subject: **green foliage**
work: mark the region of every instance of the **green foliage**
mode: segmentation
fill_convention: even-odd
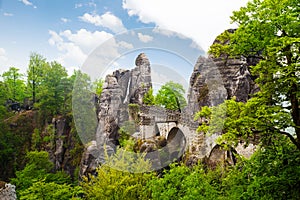
[[[299,166],[300,158],[300,153],[286,138],[279,136],[273,145],[263,148],[258,149],[254,155],[249,160],[240,158],[236,166],[226,168],[222,167],[218,167],[214,170],[206,169],[200,164],[190,168],[184,165],[171,165],[171,169],[164,172],[163,177],[153,177],[151,181],[147,184],[146,188],[151,195],[151,199],[240,199],[299,199],[300,195],[300,180],[299,176],[300,170]]]
[[[95,107],[93,96],[93,85],[88,75],[79,71],[75,71],[71,78],[74,79],[74,83],[72,97],[72,112],[76,125],[76,129],[78,133],[79,133],[81,137],[82,143],[86,144],[90,141],[95,139],[94,136],[96,131],[98,120]]]
[[[224,193],[233,199],[299,199],[300,195],[300,177],[299,179],[300,169],[299,165],[300,159],[300,152],[285,138],[279,136],[274,142],[273,144],[267,147],[257,150],[250,160],[243,160],[236,166],[228,172],[222,183]]]
[[[217,199],[221,197],[219,190],[220,188],[220,178],[221,174],[220,171],[210,171],[206,172],[201,164],[191,169],[184,165],[178,165],[172,164],[170,170],[165,172],[162,178],[158,177],[154,178],[149,182],[147,186],[151,193],[152,199],[166,199],[164,200],[173,199],[198,199]]]
[[[29,90],[30,93],[31,91],[33,103],[35,103],[37,99],[36,98],[36,92],[40,90],[40,86],[42,82],[44,75],[45,68],[47,67],[46,59],[42,56],[36,53],[32,53],[30,56],[30,59],[28,68],[27,72],[28,76],[27,79]]]
[[[81,191],[81,187],[78,186],[74,187],[70,186],[72,185],[64,184],[58,184],[54,182],[46,183],[42,180],[34,183],[32,186],[25,190],[20,193],[20,199],[23,200],[34,200],[38,199],[49,200],[66,200],[73,199],[72,196],[75,199],[76,196],[80,195]]]
[[[185,92],[183,88],[180,84],[169,81],[171,82],[168,82],[160,88],[155,98],[155,100],[156,104],[164,107],[171,110],[182,110],[187,104],[184,95]]]
[[[11,182],[16,185],[18,195],[21,199],[26,199],[25,197],[23,198],[22,195],[23,193],[26,197],[30,191],[34,190],[34,184],[43,184],[43,182],[48,183],[52,182],[56,184],[69,184],[71,181],[70,177],[63,172],[51,173],[54,167],[53,163],[49,160],[49,156],[47,152],[43,151],[37,152],[39,151],[31,151],[26,154],[27,161],[26,165],[24,169],[16,172],[16,178],[11,178]]]
[[[39,87],[39,89],[36,93],[38,101],[36,104],[36,107],[39,108],[40,112],[47,116],[52,116],[58,114],[60,114],[64,104],[65,92],[67,86],[65,85],[67,82],[67,74],[66,70],[63,66],[56,62],[49,63],[51,64],[46,63],[44,67],[45,67],[43,73],[43,77],[41,77],[41,83]]]
[[[15,162],[15,157],[14,155],[16,152],[15,146],[18,142],[18,140],[14,134],[9,131],[7,125],[1,121],[3,120],[1,119],[0,125],[1,129],[0,130],[0,174],[1,180],[8,181],[9,178],[14,176],[14,172],[12,168],[14,166]]]
[[[130,136],[136,132],[137,127],[135,123],[136,122],[130,121],[125,121],[122,125],[118,131],[119,135],[119,142],[121,147],[125,147],[128,151],[133,150],[133,147],[135,142],[133,138]]]
[[[134,154],[121,150],[118,150],[114,156],[106,158],[106,163],[97,169],[97,176],[90,176],[88,180],[87,176],[82,184],[86,199],[115,199],[113,200],[122,199],[146,199],[147,195],[144,190],[144,187],[149,180],[151,179],[152,175],[151,173],[140,173],[144,171],[150,170],[150,163],[144,160],[143,156],[134,157]]]
[[[2,75],[3,81],[4,87],[5,85],[5,90],[2,91],[5,96],[6,99],[11,99],[18,102],[23,102],[24,99],[26,95],[26,87],[25,83],[23,79],[23,75],[19,73],[19,69],[18,69],[14,67],[10,67],[8,71],[3,73]]]
[[[146,105],[155,105],[155,96],[153,94],[153,90],[151,87],[144,96],[143,99],[143,103]]]
[[[104,80],[102,79],[97,79],[99,80],[95,80],[93,83],[94,90],[96,94],[100,97],[103,89]]]

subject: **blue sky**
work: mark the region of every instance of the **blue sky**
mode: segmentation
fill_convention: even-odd
[[[143,51],[142,46],[162,46],[172,32],[161,32],[162,37],[154,37],[156,30],[168,30],[183,34],[186,38],[176,35],[178,42],[169,42],[164,46],[167,50],[175,45],[192,54],[196,54],[195,49],[202,53],[201,48],[206,51],[216,36],[225,30],[237,26],[230,24],[230,16],[233,11],[238,9],[246,4],[247,0],[126,0],[4,0],[0,0],[0,23],[1,27],[0,48],[0,70],[1,74],[11,66],[19,68],[25,73],[28,65],[30,52],[36,52],[43,55],[49,61],[56,60],[61,63],[70,71],[82,67],[92,52],[108,40],[117,36],[117,40],[110,47],[110,51],[106,51],[107,58],[115,60],[113,68],[132,68],[132,59],[140,52],[136,49]],[[155,54],[152,50],[150,60],[158,66],[162,65],[179,70],[178,73],[189,74],[193,67],[189,65],[184,66],[185,61],[179,62],[174,59],[174,54],[167,54],[162,58],[159,50]],[[152,28],[154,32],[135,30],[134,37],[141,42],[137,43],[131,37],[125,38],[131,29]],[[189,62],[195,62],[196,57],[188,58]],[[128,49],[121,53],[120,48]]]

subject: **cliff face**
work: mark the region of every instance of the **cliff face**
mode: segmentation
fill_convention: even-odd
[[[260,61],[256,59],[240,57],[232,58],[225,54],[223,54],[217,58],[211,55],[207,58],[200,56],[195,66],[190,79],[190,85],[188,93],[188,108],[190,113],[194,114],[204,106],[214,106],[219,104],[228,99],[235,97],[238,102],[245,102],[251,98],[251,95],[259,90],[258,86],[254,83],[255,78],[249,73],[249,67],[255,65]],[[213,43],[220,43],[217,38]],[[234,32],[235,30],[231,29],[227,32]],[[230,41],[223,41],[223,43],[227,43]]]
[[[97,130],[96,135],[96,140],[99,148],[103,147],[103,144],[107,144],[112,147],[118,144],[118,133],[119,125],[128,120],[128,112],[127,108],[129,103],[142,104],[142,100],[145,93],[152,87],[151,78],[150,62],[149,61],[145,54],[141,53],[136,60],[136,67],[130,71],[131,70],[119,70],[115,71],[112,75],[107,75],[105,81],[102,93],[100,99],[100,111],[98,115],[99,121]]]
[[[217,58],[210,55],[207,58],[200,56],[195,66],[190,79],[190,84],[188,94],[188,101],[187,112],[193,116],[204,106],[215,106],[223,102],[228,99],[235,97],[238,102],[245,102],[249,100],[253,94],[259,90],[258,86],[254,83],[255,79],[249,72],[249,68],[257,64],[260,60],[249,58],[240,57],[232,58],[224,54]],[[215,144],[215,140],[220,133],[215,133],[210,136],[206,136],[201,133],[197,133],[192,138],[191,146],[192,152],[193,152],[201,157],[205,156],[214,158],[214,156],[210,154]],[[218,43],[220,42],[216,39],[214,43]],[[229,32],[233,32],[235,30],[228,30]]]
[[[65,170],[72,178],[79,163],[81,159],[81,155],[83,151],[83,146],[80,140],[76,138],[76,133],[74,132],[74,124],[73,126],[71,117],[58,116],[49,121],[46,122],[42,125],[39,121],[39,114],[37,111],[29,110],[30,111],[21,112],[6,121],[9,126],[8,131],[9,132],[13,133],[15,142],[14,144],[15,158],[9,158],[6,167],[3,171],[6,171],[6,174],[1,174],[1,179],[5,180],[9,177],[11,177],[15,170],[20,170],[24,168],[26,152],[31,150],[46,151],[49,153],[50,160],[54,163],[54,170]]]
[[[93,141],[86,151],[83,156],[81,170],[81,174],[86,174],[87,172],[91,172],[102,162],[104,162],[104,154],[105,150],[109,154],[113,153],[118,143],[118,134],[119,126],[129,119],[128,108],[128,104],[137,104],[141,105],[144,94],[152,87],[150,63],[145,54],[142,53],[138,55],[135,63],[136,67],[131,70],[117,70],[111,75],[107,75],[100,98],[100,111],[98,115],[99,120],[96,135],[96,141]],[[106,149],[102,148],[106,145]]]

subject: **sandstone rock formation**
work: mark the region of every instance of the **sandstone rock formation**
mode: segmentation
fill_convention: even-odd
[[[142,99],[145,93],[152,87],[151,76],[151,72],[150,63],[148,59],[144,53],[141,53],[136,59],[135,63],[137,67],[132,70],[131,73],[130,89],[129,94],[130,103],[142,104]]]
[[[254,83],[255,78],[249,73],[249,68],[260,61],[256,58],[248,58],[240,57],[232,58],[227,55],[223,54],[220,57],[216,58],[211,55],[207,58],[200,56],[195,66],[190,79],[190,85],[188,93],[188,101],[187,112],[193,116],[197,112],[204,106],[215,106],[221,103],[225,100],[235,97],[238,102],[245,102],[251,98],[251,95],[259,90],[258,86]],[[197,133],[192,137],[190,145],[191,151],[196,153],[201,157],[209,157],[213,158],[218,156],[211,155],[210,153],[215,145],[215,140],[220,133],[215,133],[210,136],[206,136],[201,133]],[[221,42],[216,39],[213,43],[217,43]],[[232,33],[235,30],[226,30]],[[220,154],[221,151],[217,153]]]
[[[17,198],[16,192],[15,188],[17,188],[13,185],[8,183],[6,183],[2,186],[4,187],[0,187],[0,199],[3,200],[16,200]]]
[[[144,94],[152,87],[150,63],[144,52],[138,55],[136,61],[136,67],[131,70],[117,70],[111,75],[107,75],[99,101],[100,101],[100,111],[98,115],[99,120],[96,135],[96,143],[98,151],[96,154],[94,147],[92,148],[94,153],[90,153],[88,149],[86,151],[82,161],[85,165],[81,169],[87,168],[80,173],[83,174],[94,170],[89,167],[96,165],[92,163],[100,163],[104,162],[104,153],[113,154],[118,143],[118,131],[120,127],[124,122],[129,120],[128,105],[131,104],[137,104],[141,105]],[[91,155],[91,154],[95,157],[96,161],[89,160]]]
[[[235,97],[237,101],[246,102],[258,89],[254,82],[255,77],[251,76],[249,69],[250,66],[256,64],[258,61],[254,59],[241,57],[237,58],[231,58],[226,55],[216,58],[210,55],[208,58],[200,56],[195,65],[190,80],[190,84],[188,92],[188,104],[181,114],[180,120],[176,121],[176,128],[183,132],[187,143],[190,148],[190,152],[195,153],[196,158],[209,158],[211,162],[215,162],[213,158],[219,158],[224,151],[214,148],[216,144],[215,140],[222,132],[215,133],[210,136],[206,136],[201,133],[197,133],[196,130],[200,123],[193,120],[194,115],[204,106],[216,106],[228,99]],[[99,119],[96,135],[96,141],[87,149],[82,160],[83,168],[82,174],[93,171],[98,164],[104,162],[104,153],[113,154],[118,143],[118,133],[119,127],[123,123],[137,117],[132,117],[129,112],[128,105],[133,104],[142,105],[142,101],[144,94],[152,87],[151,78],[151,72],[150,63],[145,54],[141,53],[136,60],[136,67],[131,70],[117,70],[111,75],[106,76],[104,87],[100,98],[98,119]],[[156,143],[148,139],[145,143],[141,144],[139,149],[143,152],[153,153],[148,155],[153,155],[157,148]],[[144,113],[146,118],[152,119],[153,116],[144,112],[139,112],[141,118]],[[148,133],[154,137],[152,132],[156,132],[155,124]],[[139,134],[146,135],[141,130]],[[213,155],[215,151],[219,155]],[[91,159],[92,155],[96,160]],[[220,42],[216,39],[215,43]]]

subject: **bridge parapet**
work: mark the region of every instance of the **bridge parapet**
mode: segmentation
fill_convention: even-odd
[[[148,118],[146,117],[156,120],[154,121],[159,123],[167,122],[176,122],[176,123],[180,121],[180,117],[181,113],[177,111],[169,110],[161,107],[155,106],[141,106],[140,109],[140,114],[141,118]]]

